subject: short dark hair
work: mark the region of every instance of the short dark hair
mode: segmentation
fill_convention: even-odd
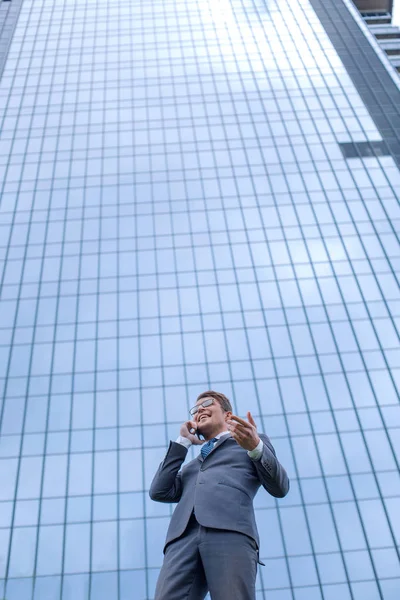
[[[196,404],[199,399],[207,397],[211,397],[218,401],[224,411],[226,412],[230,411],[233,412],[232,406],[229,400],[224,394],[211,390],[210,390],[200,394],[197,398],[196,402]]]

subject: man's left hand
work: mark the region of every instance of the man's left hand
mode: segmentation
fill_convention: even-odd
[[[260,441],[260,439],[257,433],[257,428],[253,418],[250,412],[247,412],[247,421],[233,414],[229,420],[227,420],[228,428],[236,442],[243,448],[248,451],[254,450]]]

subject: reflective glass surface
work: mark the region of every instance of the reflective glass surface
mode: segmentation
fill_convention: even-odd
[[[400,173],[391,156],[344,159],[339,143],[381,141],[380,134],[308,0],[118,0],[114,2],[43,0],[23,3],[0,85],[0,398],[0,596],[12,600],[152,600],[162,557],[162,547],[173,506],[151,502],[147,494],[154,472],[200,393],[211,388],[228,395],[238,415],[251,411],[260,431],[268,434],[291,480],[291,492],[281,501],[260,491],[255,502],[263,563],[257,578],[257,600],[397,600],[400,588],[400,478],[399,225]],[[188,461],[199,451],[189,450]]]

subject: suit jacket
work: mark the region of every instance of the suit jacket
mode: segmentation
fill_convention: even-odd
[[[285,496],[289,489],[289,480],[286,472],[279,462],[269,438],[264,434],[258,434],[264,445],[261,458],[256,461],[249,457],[246,450],[240,447],[229,433],[219,439],[210,453],[205,459],[200,455],[180,469],[188,451],[183,445],[171,441],[164,460],[160,465],[151,485],[149,493],[152,500],[178,504],[173,513],[167,534],[164,550],[168,544],[181,536],[185,530],[194,509],[196,520],[204,527],[232,530],[245,534],[253,538],[259,548],[259,538],[254,515],[253,499],[261,485],[273,496],[280,498]]]

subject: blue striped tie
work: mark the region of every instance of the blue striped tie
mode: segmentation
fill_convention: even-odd
[[[214,438],[202,445],[201,450],[201,454],[203,457],[203,459],[205,459],[211,451],[213,448],[214,444],[217,440],[219,438]]]

